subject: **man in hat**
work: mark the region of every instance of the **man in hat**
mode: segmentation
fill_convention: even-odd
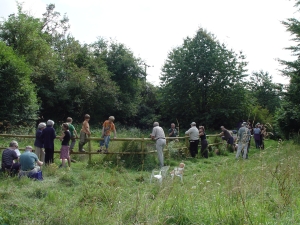
[[[243,158],[246,159],[248,158],[248,143],[250,139],[250,130],[246,127],[247,123],[245,122],[243,122],[241,126],[241,127],[238,132],[237,139],[238,147],[236,155],[236,159],[238,159],[242,151],[243,151]]]
[[[164,159],[163,150],[166,144],[165,134],[163,129],[160,127],[158,122],[154,122],[153,125],[153,129],[151,134],[150,135],[151,139],[156,141],[156,148],[158,156],[159,161],[160,163],[160,167],[163,167],[164,165]]]
[[[190,148],[189,148],[191,156],[194,158],[198,153],[199,136],[199,131],[196,126],[196,123],[194,122],[190,123],[191,127],[188,131],[185,132],[186,135],[189,135]]]

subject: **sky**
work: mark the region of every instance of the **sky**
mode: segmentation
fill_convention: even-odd
[[[221,43],[225,43],[228,48],[236,52],[242,51],[246,55],[248,74],[262,70],[272,75],[274,82],[287,84],[288,79],[280,75],[278,69],[282,68],[276,59],[293,60],[290,51],[283,49],[295,44],[291,41],[291,36],[280,22],[289,18],[298,18],[294,0],[180,0],[86,0],[82,1],[70,0],[20,0],[24,3],[23,8],[33,16],[41,18],[47,4],[53,3],[56,7],[55,9],[62,14],[66,13],[70,21],[70,33],[82,43],[90,44],[97,40],[97,37],[111,38],[126,45],[136,56],[144,60],[151,67],[147,67],[147,81],[159,86],[159,77],[161,73],[161,69],[170,51],[174,48],[180,46],[186,37],[193,37],[199,28],[203,28],[214,34]],[[12,0],[0,0],[0,20],[6,19],[8,15],[17,12],[16,2]]]

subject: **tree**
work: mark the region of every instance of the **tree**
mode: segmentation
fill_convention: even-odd
[[[287,31],[293,35],[293,40],[296,44],[295,46],[291,46],[286,49],[291,51],[294,56],[298,56],[296,60],[292,61],[279,60],[280,63],[286,67],[281,71],[283,75],[290,78],[290,82],[286,90],[281,106],[281,108],[276,111],[277,129],[281,131],[283,135],[287,138],[289,138],[291,134],[299,132],[300,128],[300,94],[300,50],[300,21],[295,18],[290,18],[285,21],[282,21],[282,24],[286,27]],[[300,1],[296,1],[295,7],[299,8],[300,4]]]
[[[0,41],[0,98],[1,102],[0,107],[0,121],[6,120],[12,123],[21,122],[19,121],[31,122],[37,119],[37,112],[39,108],[37,101],[35,89],[35,85],[30,81],[30,77],[31,69],[22,58],[18,57],[14,52],[12,48],[8,47],[4,42]]]
[[[247,114],[244,84],[243,79],[246,76],[244,67],[248,64],[244,61],[245,58],[241,52],[237,54],[231,50],[228,50],[224,44],[220,44],[213,35],[200,28],[194,37],[185,39],[183,45],[173,49],[169,54],[167,59],[163,67],[161,80],[162,88],[162,106],[164,114],[168,116],[172,115],[173,122],[177,118],[181,118],[181,123],[189,124],[192,121],[197,121],[205,125],[216,128],[222,125],[234,126],[238,120],[238,116],[242,116]]]
[[[103,39],[99,38],[97,42],[96,42],[91,46],[94,52],[94,55],[99,58],[105,62],[107,66],[107,70],[111,73],[111,78],[113,82],[119,87],[118,96],[117,95],[118,103],[114,109],[109,110],[114,113],[116,117],[120,118],[120,121],[125,123],[132,122],[134,118],[137,114],[141,100],[140,94],[141,90],[140,87],[139,82],[144,75],[143,69],[141,65],[141,59],[134,57],[133,53],[123,44],[118,43],[114,41],[109,42]]]
[[[264,108],[265,108],[272,114],[276,113],[275,112],[276,108],[280,107],[280,98],[282,95],[283,85],[281,84],[277,84],[272,82],[272,76],[269,75],[268,72],[258,71],[260,72],[254,72],[250,77],[250,81],[248,85],[248,87],[252,96],[250,96],[256,99],[256,103]]]

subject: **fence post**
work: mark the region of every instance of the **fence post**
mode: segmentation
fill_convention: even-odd
[[[189,136],[185,136],[185,143],[187,150],[186,150],[185,154],[187,157],[189,150],[188,152],[189,148]]]
[[[89,163],[90,165],[92,161],[91,158],[91,141],[89,138],[88,142],[88,146],[89,158]]]
[[[142,135],[141,145],[142,155],[142,172],[144,168],[144,135]]]

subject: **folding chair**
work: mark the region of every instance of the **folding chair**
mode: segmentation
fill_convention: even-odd
[[[163,179],[166,177],[167,173],[168,169],[169,171],[169,166],[165,166],[163,167],[159,170],[154,169],[153,171],[152,169],[152,173],[150,179],[150,183],[152,183],[153,178],[154,178],[159,181],[160,185],[161,184]]]

